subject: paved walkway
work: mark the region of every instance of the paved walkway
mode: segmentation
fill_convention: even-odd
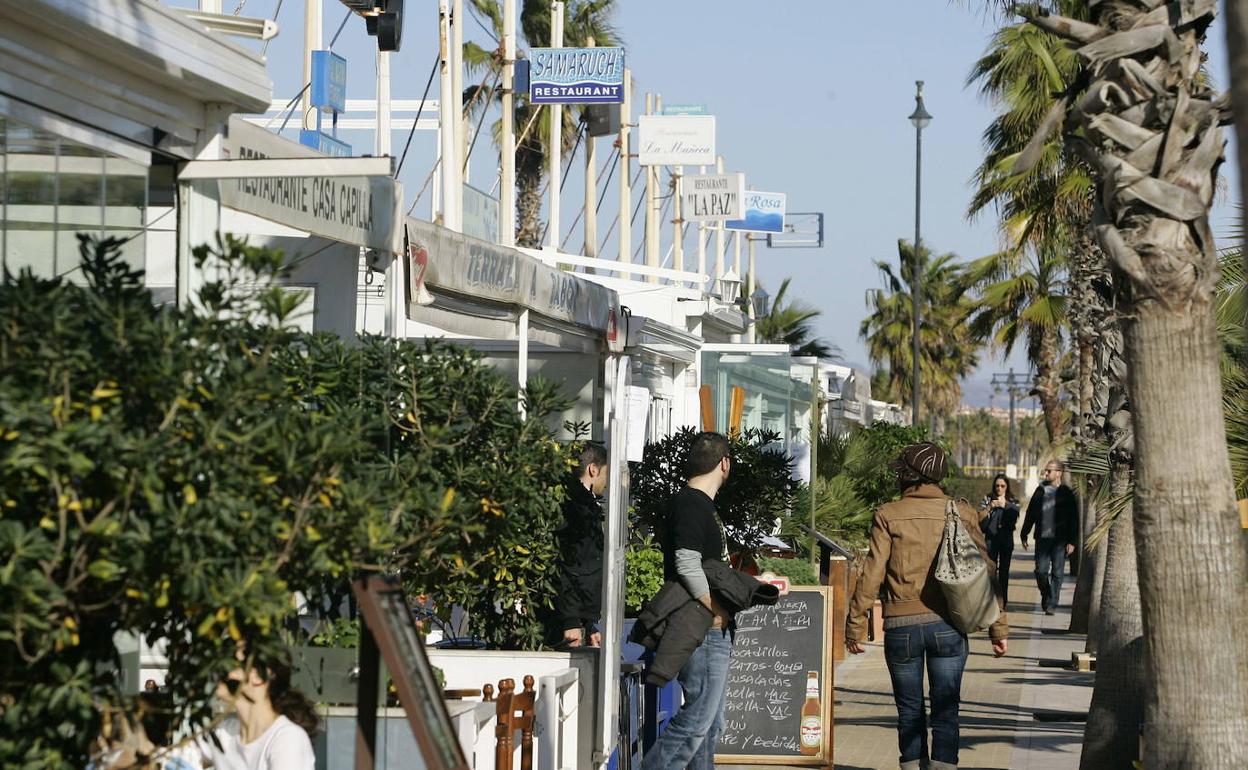
[[[1077,770],[1083,731],[1083,722],[1037,721],[1032,713],[1060,711],[1086,712],[1090,702],[1093,676],[1041,664],[1050,661],[1069,661],[1072,652],[1084,650],[1084,637],[1063,633],[1069,624],[1069,606],[1062,606],[1054,617],[1039,612],[1039,593],[1032,574],[1034,564],[1031,552],[1016,548],[1011,572],[1010,644],[1007,656],[993,659],[986,632],[972,636],[970,656],[964,678],[962,695],[960,768],[964,770]],[[836,668],[834,755],[837,770],[885,770],[897,767],[896,714],[880,638],[861,656],[851,656]],[[1074,590],[1074,580],[1069,576],[1062,590],[1062,603],[1068,605]]]

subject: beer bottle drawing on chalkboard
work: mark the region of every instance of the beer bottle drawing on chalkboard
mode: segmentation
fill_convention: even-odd
[[[800,726],[800,752],[805,755],[818,755],[821,749],[822,737],[822,717],[820,705],[820,694],[818,672],[809,671],[806,690],[806,699],[801,711]]]

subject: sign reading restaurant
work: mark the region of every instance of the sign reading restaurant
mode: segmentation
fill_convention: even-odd
[[[621,46],[597,48],[535,48],[530,50],[530,102],[534,104],[594,104],[623,102],[624,50]]]
[[[681,178],[683,210],[683,218],[687,221],[723,221],[741,218],[743,214],[742,202],[744,193],[744,175],[740,173],[717,175],[688,175]]]

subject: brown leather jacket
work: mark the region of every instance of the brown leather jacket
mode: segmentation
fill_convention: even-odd
[[[947,615],[947,606],[940,587],[934,576],[934,562],[944,530],[947,497],[937,485],[925,484],[907,490],[900,500],[882,506],[874,517],[870,538],[870,551],[851,601],[845,639],[860,641],[866,640],[865,616],[877,597],[881,598],[885,618],[924,614]],[[988,557],[976,514],[965,501],[958,501],[958,508],[968,532],[983,553],[995,583],[995,568]],[[1003,605],[999,619],[988,629],[992,640],[1008,638],[1008,622]]]

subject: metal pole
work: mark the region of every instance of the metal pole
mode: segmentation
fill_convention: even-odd
[[[683,216],[682,191],[683,167],[676,167],[673,179],[673,211],[674,215],[673,224],[673,232],[672,269],[679,271],[684,271],[683,235]]]
[[[705,275],[707,269],[706,258],[705,229],[706,229],[704,220],[697,223],[697,242],[696,246],[697,260],[697,270],[700,275]],[[699,174],[705,174],[705,166],[699,166]],[[697,288],[701,289],[706,287],[700,284]]]
[[[504,57],[502,81],[502,129],[500,203],[500,241],[503,246],[515,246],[515,147],[514,118],[514,81],[516,0],[503,0],[503,53]]]
[[[921,125],[916,124],[916,167],[915,200],[915,232],[913,257],[912,304],[913,317],[912,328],[912,425],[918,427],[920,420],[921,347],[920,343],[921,317],[920,307],[922,298],[921,224]],[[922,80],[916,84],[921,95]]]
[[[621,118],[619,134],[620,152],[619,223],[619,248],[616,261],[627,263],[631,262],[631,175],[629,146],[631,115],[631,70],[626,67],[624,71],[623,88],[623,102],[621,106]]]
[[[376,111],[377,122],[375,132],[375,143],[374,152],[378,157],[391,155],[391,86],[390,63],[391,53],[378,50],[377,54]],[[386,271],[386,304],[384,316],[384,330],[386,335],[393,338],[399,336],[400,314],[395,306],[399,295],[401,268],[399,259],[392,259]]]
[[[548,106],[550,117],[548,148],[549,205],[546,248],[557,252],[559,246],[560,230],[560,195],[562,152],[562,131],[563,109],[561,104],[553,104]],[[560,0],[553,0],[550,7],[551,11],[550,34],[552,47],[558,48],[563,46],[563,25],[564,3]]]
[[[644,167],[646,185],[645,189],[644,248],[644,263],[648,266],[657,267],[659,263],[659,240],[655,237],[657,225],[657,219],[655,202],[657,197],[657,166],[649,165]],[[647,93],[645,97],[645,115],[654,115],[655,96],[651,93]],[[657,282],[657,278],[653,276],[646,276],[647,282]]]
[[[1009,397],[1009,458],[1007,463],[1017,465],[1017,442],[1015,413],[1016,395],[1017,391],[1014,385],[1014,370],[1011,368],[1009,372],[1009,383],[1008,387]]]
[[[735,231],[732,236],[733,244],[733,269],[739,279],[741,275],[742,269],[742,231]]]
[[[746,279],[746,299],[747,315],[750,320],[747,338],[748,343],[756,343],[756,312],[754,306],[753,297],[756,286],[755,238],[749,233],[745,234],[748,244],[748,273]],[[817,365],[814,373],[817,380]]]
[[[455,203],[456,220],[459,225],[458,229],[462,229],[463,193],[463,184],[467,174],[466,167],[468,160],[467,122],[463,115],[463,26],[460,22],[464,19],[463,8],[463,0],[454,0],[451,20],[452,42],[450,54],[452,81],[451,88],[453,101],[447,108],[453,110],[453,116],[456,133],[456,162],[454,166],[456,181],[455,190],[456,194]]]
[[[452,41],[448,0],[439,0],[440,29],[439,34],[440,53],[439,76],[440,101],[439,106],[440,154],[439,173],[442,185],[441,206],[442,225],[450,230],[459,231],[460,225],[456,215],[458,195],[456,190],[457,146],[457,136],[453,93],[454,83],[450,58]]]
[[[312,51],[320,49],[322,44],[322,7],[321,0],[305,0],[304,50],[303,55],[303,84],[310,84],[312,79],[312,70],[311,57]],[[316,129],[316,120],[313,113],[311,89],[309,85],[304,91],[301,101],[302,127],[309,130]],[[220,0],[215,0],[217,12],[220,12]]]
[[[812,419],[810,430],[810,478],[809,482],[810,504],[811,550],[812,563],[818,564],[816,555],[818,551],[815,533],[817,502],[816,488],[817,472],[818,440],[822,433],[820,410],[820,399],[819,364],[817,360],[812,367],[812,389],[811,393]],[[751,277],[753,273],[753,237],[750,241]],[[751,342],[753,342],[753,327],[751,327]]]
[[[583,252],[586,257],[597,257],[597,230],[596,203],[596,138],[590,134],[586,125],[585,130],[585,154],[584,205],[584,243]],[[595,40],[591,35],[586,42],[586,47],[595,48]]]
[[[725,230],[722,222],[717,222],[713,224],[716,229],[715,238],[715,273],[714,280],[717,280],[723,276],[726,250],[725,237]],[[722,155],[716,157],[716,173],[722,175],[724,172],[724,161]]]

